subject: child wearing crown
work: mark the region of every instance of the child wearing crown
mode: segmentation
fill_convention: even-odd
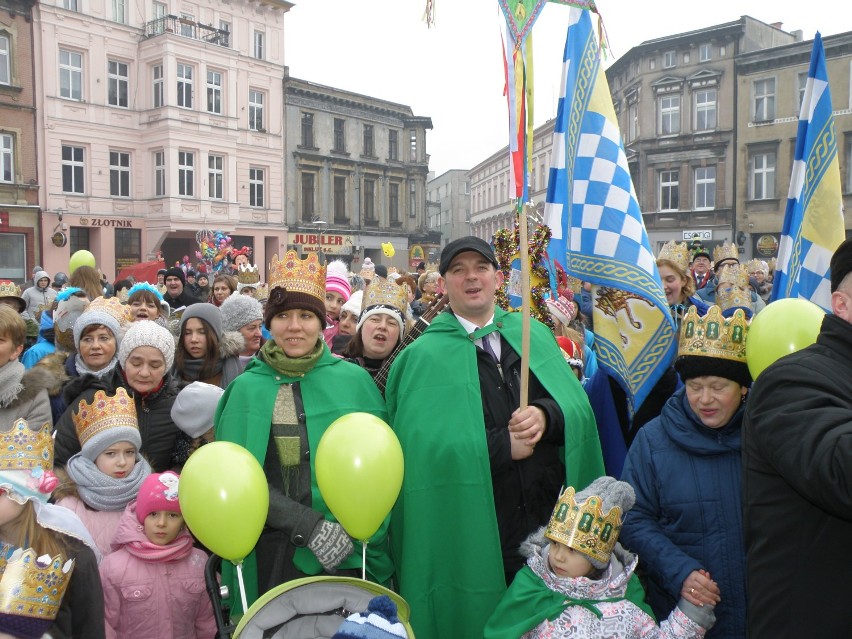
[[[607,637],[612,639],[657,637],[674,638],[702,637],[714,623],[713,606],[698,607],[682,598],[675,610],[658,627],[651,616],[626,598],[628,584],[639,559],[617,543],[623,516],[634,505],[635,497],[630,485],[610,477],[600,477],[578,494],[571,486],[561,494],[548,525],[530,536],[522,546],[522,553],[528,557],[527,564],[518,574],[487,624],[484,635],[486,639]]]
[[[193,539],[184,523],[179,502],[179,476],[171,471],[149,475],[141,485],[137,499],[126,506],[112,543],[114,551],[99,565],[103,588],[107,638],[159,639],[208,639],[216,636],[217,629],[211,602],[205,590],[204,570],[207,559],[205,552],[193,547]]]
[[[91,403],[82,400],[72,418],[82,450],[69,459],[65,467],[66,479],[57,489],[53,496],[56,503],[76,513],[86,526],[104,557],[111,552],[111,542],[125,507],[136,497],[142,483],[151,472],[150,465],[139,452],[141,445],[135,403],[124,388],[118,387],[113,394],[98,389]]]
[[[334,337],[338,334],[340,313],[343,306],[349,299],[351,295],[351,286],[348,279],[348,268],[342,260],[335,260],[328,264],[325,288],[326,327],[323,332],[324,341],[331,348]]]

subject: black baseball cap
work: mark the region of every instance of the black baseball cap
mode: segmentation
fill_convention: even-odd
[[[460,253],[467,251],[474,251],[479,253],[489,261],[495,268],[499,268],[494,252],[490,244],[480,238],[473,236],[468,236],[450,242],[441,252],[439,267],[439,273],[443,276],[448,269],[453,259]]]

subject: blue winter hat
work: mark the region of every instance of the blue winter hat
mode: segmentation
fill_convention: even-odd
[[[363,613],[355,613],[347,618],[331,638],[335,639],[408,639],[408,634],[404,626],[398,619],[396,605],[388,595],[381,595],[370,600],[367,611]]]

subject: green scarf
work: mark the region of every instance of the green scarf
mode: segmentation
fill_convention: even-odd
[[[274,340],[269,340],[261,347],[260,354],[264,361],[277,371],[291,378],[302,378],[307,373],[312,370],[323,354],[323,340],[318,339],[314,349],[306,355],[296,358],[290,358]]]

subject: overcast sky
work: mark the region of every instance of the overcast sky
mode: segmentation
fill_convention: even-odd
[[[428,29],[423,19],[426,0],[295,0],[295,5],[285,17],[285,61],[294,77],[411,106],[415,115],[431,117],[435,129],[426,134],[431,169],[437,176],[451,169],[469,169],[508,144],[508,122],[501,51],[501,26],[506,26],[496,0],[434,0],[436,24]],[[819,30],[823,36],[852,30],[852,15],[833,0],[753,0],[675,3],[670,0],[598,0],[598,4],[612,48],[612,62],[643,41],[734,21],[744,14],[768,23],[782,22],[784,31],[801,29],[807,41]],[[569,7],[550,3],[542,11],[532,31],[534,50],[534,113],[536,127],[555,116]]]

